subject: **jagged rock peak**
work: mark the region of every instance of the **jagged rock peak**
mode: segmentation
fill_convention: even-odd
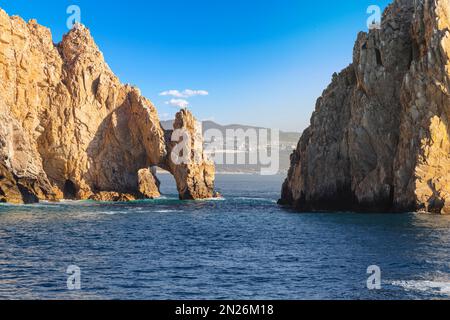
[[[333,77],[333,81],[318,100],[309,128],[305,130],[296,150],[291,157],[291,167],[283,187],[280,203],[304,211],[354,210],[359,211],[417,211],[449,214],[450,210],[450,95],[450,32],[450,7],[447,0],[396,0],[384,11],[381,29],[359,34],[354,48],[352,65]]]
[[[41,26],[34,20],[27,23],[18,17],[10,17],[0,8],[0,202],[34,202],[40,199],[51,200],[64,199],[126,200],[159,196],[159,182],[150,168],[157,166],[168,170],[175,176],[182,199],[195,199],[209,197],[214,194],[214,166],[202,156],[202,161],[185,164],[175,164],[169,159],[173,144],[161,126],[156,108],[134,87],[122,84],[109,67],[87,28],[78,24],[65,35],[59,44],[53,44],[50,30]],[[188,117],[192,122],[196,119],[187,111],[182,111],[179,116]]]

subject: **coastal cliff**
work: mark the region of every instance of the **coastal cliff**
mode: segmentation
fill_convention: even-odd
[[[203,149],[197,150],[201,156],[182,164],[174,164],[171,157],[171,150],[176,142],[172,142],[171,135],[162,128],[155,107],[135,87],[121,84],[104,60],[103,56],[86,27],[78,24],[64,36],[62,42],[54,45],[50,31],[33,20],[26,22],[18,16],[10,17],[0,8],[0,202],[21,203],[30,203],[42,200],[77,199],[114,200],[119,201],[159,197],[159,183],[150,167],[157,166],[174,174],[181,199],[196,199],[214,197],[214,165],[203,154]],[[176,129],[186,129],[193,143],[199,138],[195,128],[196,120],[189,111],[183,110],[176,115]]]
[[[303,211],[334,211],[339,210],[397,212],[415,211],[450,214],[450,7],[447,0],[395,0],[384,12],[380,29],[372,30],[368,33],[361,32],[357,38],[353,53],[353,63],[338,74],[334,74],[332,82],[317,102],[310,126],[303,134],[295,151],[291,157],[291,167],[282,188],[282,196],[279,203]]]

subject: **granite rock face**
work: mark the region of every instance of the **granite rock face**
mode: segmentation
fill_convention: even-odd
[[[309,128],[305,130],[296,150],[291,157],[291,168],[282,189],[280,204],[291,206],[300,211],[333,211],[338,210],[400,212],[415,211],[450,214],[450,18],[450,7],[447,0],[395,0],[384,12],[381,29],[359,34],[354,49],[352,64],[340,73],[333,75],[332,83],[318,100]]]
[[[63,37],[61,43],[54,45],[50,31],[33,20],[27,23],[19,17],[10,17],[0,8],[0,201],[18,203],[64,199],[95,199],[102,200],[150,198],[159,196],[159,182],[149,168],[155,165],[168,170],[175,176],[182,199],[194,199],[210,197],[214,189],[214,168],[203,156],[201,161],[175,165],[171,161],[170,153],[173,146],[169,134],[162,129],[155,107],[134,87],[122,84],[110,69],[86,27],[77,25]],[[196,119],[187,111],[182,111],[179,117],[186,118],[184,126],[188,128],[193,127]]]
[[[169,131],[167,137],[167,142],[169,152],[171,155],[168,160],[166,169],[174,175],[176,181],[179,194],[182,199],[212,198],[220,196],[214,190],[215,167],[213,162],[207,158],[203,151],[203,142],[202,131],[192,114],[186,110],[182,110],[177,114],[173,125],[174,131]]]

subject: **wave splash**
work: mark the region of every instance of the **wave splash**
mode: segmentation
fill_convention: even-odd
[[[418,281],[411,280],[409,281],[396,281],[392,282],[393,286],[401,287],[408,291],[416,291],[429,293],[440,294],[450,296],[450,282],[440,281],[424,281],[426,280]]]

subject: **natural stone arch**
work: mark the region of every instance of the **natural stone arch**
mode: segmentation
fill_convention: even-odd
[[[121,201],[142,198],[142,191],[151,196],[156,195],[157,181],[148,168],[155,165],[168,170],[175,176],[181,199],[193,199],[208,198],[214,195],[214,165],[205,158],[201,149],[201,160],[175,165],[168,156],[176,143],[167,138],[169,134],[162,129],[156,109],[135,87],[121,84],[104,60],[103,55],[95,43],[88,29],[78,23],[64,37],[60,44],[54,44],[49,30],[39,25],[33,19],[28,23],[18,17],[11,18],[0,8],[0,34],[5,35],[0,43],[0,77],[0,123],[15,124],[10,126],[0,126],[0,167],[5,174],[0,175],[0,201],[20,203],[41,200],[62,200],[65,195],[78,200],[88,199]],[[183,110],[177,116],[175,129],[186,129],[192,136],[194,141],[200,139],[194,129],[195,119],[189,111]],[[20,82],[4,80],[11,78],[24,80]],[[13,140],[17,150],[8,147]],[[17,95],[10,92],[26,93]]]

